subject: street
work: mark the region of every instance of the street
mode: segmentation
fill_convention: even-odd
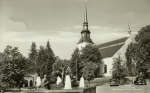
[[[149,93],[150,91],[150,85],[143,85],[139,86],[135,85],[128,85],[114,86],[105,85],[103,86],[97,86],[96,91],[96,93]]]

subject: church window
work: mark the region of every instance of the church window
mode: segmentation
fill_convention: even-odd
[[[104,73],[107,73],[107,65],[104,65]]]

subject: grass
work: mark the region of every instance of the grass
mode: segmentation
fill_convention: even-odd
[[[86,81],[85,82],[86,87],[91,87],[100,86],[105,84],[109,82],[110,78],[108,77],[104,77],[106,78],[97,78],[91,81],[90,82]]]

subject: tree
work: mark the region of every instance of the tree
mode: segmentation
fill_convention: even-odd
[[[97,64],[96,64],[92,62],[88,62],[84,68],[83,69],[83,75],[85,78],[85,79],[89,81],[95,78],[96,77],[95,72],[98,67]]]
[[[97,65],[97,66],[94,72],[96,78],[97,77],[101,74],[100,73],[99,70],[100,72],[99,68],[100,70],[100,65],[102,62],[102,57],[100,52],[98,48],[94,46],[86,46],[86,47],[82,49],[80,56],[81,60],[80,58],[81,61],[79,65],[79,67],[81,67],[83,71],[84,66],[85,68],[87,64],[88,65],[89,62],[91,62]]]
[[[4,83],[6,84],[10,87],[20,87],[22,84],[23,83],[25,74],[27,73],[28,65],[27,65],[28,63],[26,59],[19,51],[17,47],[14,47],[14,48],[10,46],[7,46],[4,51],[3,53],[4,57],[1,67],[2,67],[1,74],[2,78],[2,82],[6,82]]]
[[[136,55],[135,57],[136,53],[136,49],[137,45],[135,43],[131,43],[130,46],[129,44],[125,54],[127,60],[126,64],[127,70],[128,75],[131,76],[136,75],[136,61],[135,63],[136,59]]]
[[[114,61],[113,65],[112,78],[116,79],[120,79],[119,80],[124,78],[126,75],[126,71],[124,67],[124,66],[121,65],[121,61],[122,62],[120,55],[118,58],[113,59]]]
[[[56,60],[52,67],[53,69],[53,73],[54,75],[55,73],[54,78],[57,78],[57,76],[63,77],[61,78],[64,79],[65,73],[66,70],[69,65],[70,67],[70,61],[66,60],[63,60],[58,57],[56,57]]]
[[[36,64],[36,62],[38,54],[36,46],[36,43],[34,42],[32,42],[31,49],[29,54],[29,58],[31,61],[32,62],[35,64]]]
[[[58,76],[62,77],[62,72],[64,71],[65,65],[62,60],[58,57],[56,57],[56,60],[52,67],[53,69],[53,73],[57,74],[56,75],[56,79],[57,77]]]
[[[51,47],[50,48],[50,44],[48,40],[47,42],[47,45],[45,51],[46,51],[47,61],[48,62],[47,67],[48,73],[46,74],[51,74],[48,72],[52,72],[52,67],[54,63],[56,58],[54,53]]]
[[[102,61],[101,62],[102,58],[101,54],[98,48],[97,47],[88,45],[89,46],[87,46],[81,50],[80,55],[82,61],[87,62],[91,62],[89,61],[96,63],[101,63]]]
[[[30,67],[30,71],[33,73],[37,72],[36,71],[36,67],[37,63],[38,53],[37,49],[36,44],[35,42],[32,42],[31,49],[29,55]]]
[[[46,68],[47,62],[47,57],[45,52],[46,52],[43,46],[40,46],[40,47],[38,55],[38,59],[36,67],[37,68],[37,72],[42,78],[44,75],[45,74],[48,72],[44,70],[48,69]]]
[[[76,49],[72,55],[71,62],[71,66],[73,73],[74,71],[73,75],[76,75],[74,74],[78,71],[78,77],[80,77],[84,74],[82,73],[89,73],[85,71],[88,71],[83,69],[88,69],[89,65],[88,67],[89,63],[94,64],[96,64],[96,68],[95,66],[96,70],[95,68],[94,71],[91,71],[93,76],[94,73],[94,77],[98,77],[99,73],[98,70],[99,72],[99,66],[101,63],[102,57],[100,52],[98,48],[97,47],[88,45],[89,46],[87,46],[80,51],[77,49]],[[76,70],[77,67],[77,71]],[[86,77],[85,75],[84,77]]]
[[[127,63],[130,63],[130,61],[133,61],[134,64],[136,64],[136,68],[137,72],[142,72],[140,71],[144,72],[150,68],[150,62],[149,64],[150,60],[150,25],[149,25],[147,26],[146,26],[141,29],[140,30],[136,36],[135,39],[136,42],[134,44],[130,44],[128,48],[127,49],[126,55],[127,61]],[[134,51],[131,51],[132,48]],[[132,56],[130,55],[131,53],[132,55]]]
[[[80,57],[78,48],[76,48],[73,53],[70,61],[71,61],[70,65],[71,69],[73,75],[77,77],[75,78],[78,79],[80,78],[79,74],[80,68],[79,67],[80,59],[79,55]]]
[[[55,57],[55,55],[52,49],[51,48],[49,41],[47,41],[47,45],[46,48],[49,58],[50,56],[53,61]]]
[[[1,52],[0,54],[0,90],[3,89],[4,89],[8,88],[8,84],[5,82],[3,80],[4,74],[3,76],[3,71],[6,66],[6,64],[4,64],[4,56]]]
[[[45,75],[51,75],[52,70],[52,66],[55,61],[55,56],[50,46],[49,42],[48,40],[46,48],[42,46],[40,46],[40,47],[38,55],[37,68],[38,69],[37,73],[42,77]]]

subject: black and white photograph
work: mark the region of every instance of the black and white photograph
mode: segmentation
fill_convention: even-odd
[[[150,93],[150,0],[0,0],[0,93]]]

